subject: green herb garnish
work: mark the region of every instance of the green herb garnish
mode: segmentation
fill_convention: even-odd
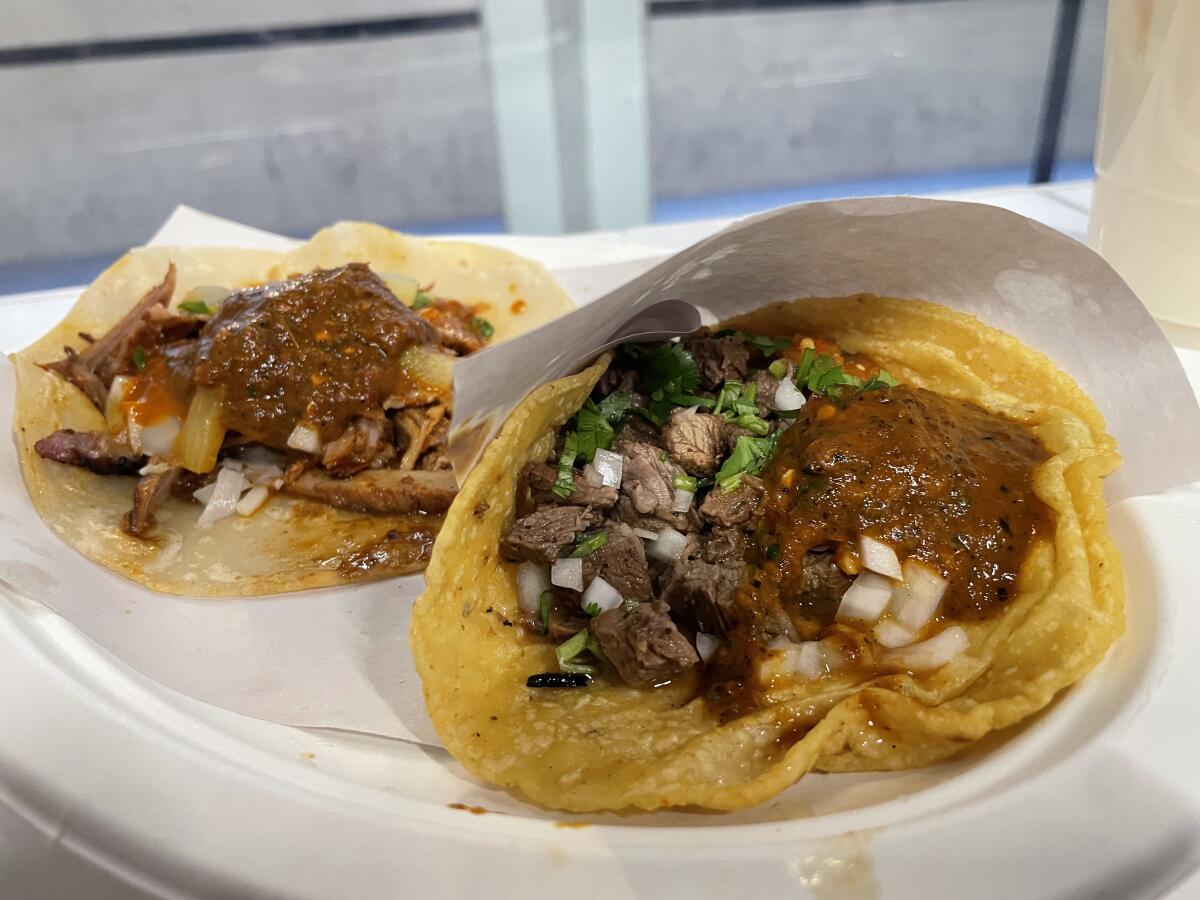
[[[597,449],[610,449],[614,438],[614,429],[612,425],[594,402],[588,398],[575,417],[575,429],[578,435],[577,453],[582,456],[585,462],[591,462],[594,458]]]
[[[673,488],[677,490],[686,490],[694,493],[699,487],[697,478],[683,474],[674,476],[673,483]]]
[[[625,355],[629,357],[649,395],[649,402],[638,411],[654,424],[661,426],[675,406],[707,405],[712,402],[695,394],[700,384],[700,376],[693,357],[679,342],[668,342],[651,348],[641,345],[626,345]]]
[[[204,301],[195,300],[197,301],[184,301],[179,304],[179,308],[189,313],[196,315],[211,315],[212,311]]]
[[[489,321],[477,316],[473,320],[473,326],[482,339],[487,340],[493,336],[495,330],[493,325]]]
[[[560,671],[571,673],[594,675],[599,672],[599,665],[595,663],[581,662],[579,658],[585,653],[589,653],[597,660],[603,660],[598,641],[594,638],[589,629],[585,628],[554,649]]]
[[[894,387],[900,382],[884,370],[880,370],[862,386],[862,391],[868,391],[877,390]]]
[[[830,395],[840,386],[860,388],[864,385],[860,379],[845,372],[833,356],[817,352],[811,348],[806,348],[797,369],[795,378],[798,385],[808,390],[810,394]]]
[[[541,623],[541,633],[544,635],[549,633],[550,613],[551,593],[550,589],[542,592],[539,598],[539,619]]]
[[[573,431],[566,434],[564,438],[564,447],[557,466],[556,479],[551,491],[564,499],[570,497],[575,490],[573,479],[573,468],[578,452],[578,434]]]
[[[630,394],[623,391],[615,391],[602,399],[596,407],[597,411],[615,429],[629,411],[632,401]]]
[[[771,362],[768,368],[768,372],[774,377],[778,379],[782,379],[786,376],[789,364],[789,361],[785,359],[778,359]]]
[[[146,351],[140,346],[135,346],[132,351],[132,360],[137,371],[144,372],[146,365]]]
[[[569,554],[569,558],[583,558],[595,552],[603,547],[608,543],[609,537],[608,533],[602,531],[589,536],[580,535],[577,543],[573,551]]]
[[[412,302],[411,307],[412,310],[419,310],[432,305],[432,297],[423,291],[418,290]]]
[[[738,437],[733,453],[725,460],[715,477],[715,481],[722,489],[727,491],[736,489],[741,483],[742,474],[758,475],[774,453],[778,437],[777,434],[769,437],[753,437],[745,435]]]
[[[754,347],[766,356],[771,356],[791,344],[790,339],[784,338],[774,338],[766,336],[742,333],[742,338],[748,344]]]
[[[745,428],[754,434],[762,436],[768,434],[770,427],[769,423],[758,415],[757,411],[752,414],[745,414],[737,416],[729,420],[731,424],[740,427]]]

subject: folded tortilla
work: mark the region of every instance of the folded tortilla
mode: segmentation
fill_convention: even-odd
[[[172,497],[156,515],[158,524],[151,539],[132,538],[121,529],[121,516],[131,505],[134,478],[101,475],[42,459],[33,450],[34,441],[58,429],[103,430],[103,416],[78,388],[36,365],[61,358],[64,346],[83,347],[79,332],[101,335],[118,322],[149,288],[160,283],[170,261],[178,268],[172,307],[195,286],[214,285],[238,288],[352,262],[367,262],[376,273],[401,273],[423,284],[435,284],[438,295],[472,305],[494,326],[493,341],[501,341],[542,324],[573,308],[570,299],[542,265],[503,250],[461,242],[421,240],[372,224],[344,222],[319,231],[310,241],[285,254],[233,248],[146,248],[132,251],[113,263],[83,294],[64,320],[37,342],[11,357],[16,370],[15,435],[25,483],[37,511],[58,536],[90,559],[153,590],[197,596],[255,596],[419,571],[440,524],[439,516],[399,517],[347,512],[316,502],[277,495],[252,518],[229,517],[204,530],[195,527],[200,507]]]
[[[721,725],[703,699],[685,694],[686,685],[636,691],[608,678],[576,690],[528,689],[527,676],[556,669],[554,647],[522,636],[514,565],[501,560],[498,542],[513,520],[516,486],[524,463],[546,458],[557,430],[577,411],[608,364],[607,356],[579,374],[539,387],[514,412],[452,505],[426,573],[426,590],[415,606],[411,638],[430,716],[449,751],[473,774],[547,806],[576,811],[697,806],[729,811],[764,802],[808,773],[907,769],[946,759],[993,731],[1010,727],[1038,710],[1094,667],[1123,630],[1123,580],[1120,557],[1108,530],[1100,480],[1120,463],[1116,448],[1095,405],[1048,358],[972,317],[930,303],[865,296],[780,303],[728,323],[732,327],[760,334],[821,336],[835,340],[843,351],[866,354],[902,382],[970,402],[1031,426],[1051,455],[1034,473],[1034,491],[1056,515],[1052,539],[1033,543],[1019,574],[1017,595],[993,618],[964,624],[971,648],[939,670],[919,675],[890,674],[863,681],[851,671],[794,686],[773,703]]]

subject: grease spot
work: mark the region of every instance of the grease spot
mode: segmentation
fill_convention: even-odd
[[[866,830],[851,832],[813,842],[812,852],[789,864],[789,869],[803,887],[807,888],[816,900],[877,900],[881,895],[880,886],[875,878],[872,858],[869,851],[869,845],[875,831]]]
[[[459,802],[453,802],[448,804],[449,808],[468,812],[475,815],[484,815],[493,812],[482,806],[469,805]]]

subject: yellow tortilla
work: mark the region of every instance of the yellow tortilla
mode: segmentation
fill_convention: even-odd
[[[504,624],[519,619],[514,566],[499,559],[498,540],[513,518],[516,479],[526,461],[545,458],[554,432],[578,409],[607,365],[607,357],[580,374],[540,387],[514,412],[451,507],[426,574],[427,589],[415,606],[411,637],[429,713],[448,749],[473,774],[551,807],[577,811],[693,805],[720,810],[741,809],[767,800],[811,771],[899,770],[934,763],[1034,713],[1092,669],[1123,630],[1123,583],[1120,559],[1107,527],[1100,480],[1120,463],[1116,447],[1093,403],[1048,358],[971,317],[930,303],[863,296],[779,304],[727,324],[750,332],[831,337],[846,351],[867,353],[901,381],[964,399],[1031,425],[1052,455],[1035,473],[1034,490],[1056,513],[1054,539],[1034,545],[1020,572],[1017,596],[992,620],[966,624],[971,649],[940,670],[920,675],[890,675],[859,683],[851,673],[789,688],[772,704],[721,726],[703,703],[670,687],[640,692],[606,678],[577,690],[532,690],[525,687],[527,675],[556,669],[553,647],[523,638],[519,627]]]
[[[287,253],[221,248],[146,248],[132,251],[115,262],[84,293],[65,319],[41,340],[11,357],[16,370],[16,439],[26,486],[38,513],[63,540],[94,561],[156,591],[197,596],[250,596],[339,584],[351,579],[384,577],[421,569],[421,562],[404,561],[406,548],[432,541],[440,521],[435,517],[405,519],[340,511],[320,503],[276,496],[252,518],[226,518],[204,531],[194,526],[201,507],[172,498],[156,516],[158,523],[150,540],[132,538],[120,529],[121,515],[131,507],[134,478],[104,476],[39,458],[32,448],[35,441],[59,428],[103,429],[103,416],[76,387],[36,365],[62,358],[64,346],[83,347],[79,331],[99,336],[110,328],[152,287],[160,283],[170,261],[178,267],[173,307],[196,285],[241,287],[349,262],[368,262],[376,273],[401,273],[433,287],[438,295],[483,307],[480,313],[495,326],[493,341],[501,341],[542,324],[573,308],[569,298],[542,265],[502,250],[459,242],[421,240],[370,224],[345,222],[323,229],[306,243]],[[359,559],[364,549],[383,541],[399,554],[388,563],[371,565]],[[399,532],[399,541],[385,542],[390,531]]]

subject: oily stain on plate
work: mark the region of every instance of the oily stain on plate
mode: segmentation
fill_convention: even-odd
[[[872,857],[870,853],[870,841],[875,832],[871,829],[838,835],[814,842],[812,851],[789,865],[789,869],[816,900],[878,900],[881,895],[880,885],[875,877]]]

